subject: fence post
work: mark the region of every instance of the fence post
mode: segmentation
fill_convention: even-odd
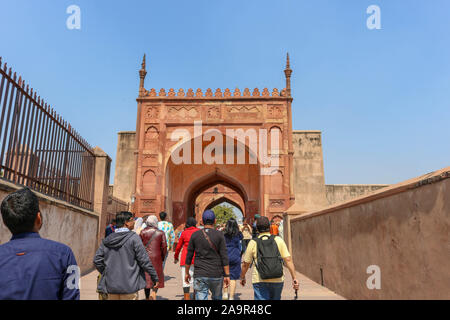
[[[93,152],[95,157],[94,190],[94,212],[99,214],[98,226],[97,241],[97,246],[99,245],[101,240],[104,238],[104,234],[106,225],[107,210],[108,202],[108,194],[111,162],[111,158],[99,147],[94,147]]]

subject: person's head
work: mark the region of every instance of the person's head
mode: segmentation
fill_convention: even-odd
[[[188,217],[185,225],[185,228],[194,227],[196,226],[197,222],[195,218],[193,217]]]
[[[111,223],[112,225],[116,225],[116,220],[114,219],[116,218],[112,219]]]
[[[214,225],[215,221],[215,215],[213,211],[211,210],[205,210],[202,217],[203,224],[206,225],[210,226]]]
[[[39,207],[39,202],[37,196],[28,188],[24,188],[7,195],[1,203],[1,210],[2,218],[4,223],[13,235],[28,232],[38,232],[42,226],[42,218]]]
[[[258,231],[258,232],[262,233],[263,232],[269,232],[270,230],[270,222],[268,218],[266,217],[260,217],[256,222],[256,227]]]
[[[167,217],[167,213],[163,211],[161,212],[160,212],[159,216],[161,220],[161,221],[165,221],[166,217]]]
[[[224,234],[229,237],[232,238],[239,235],[240,232],[239,227],[237,221],[233,218],[232,218],[228,220],[226,224]]]
[[[151,215],[147,218],[146,222],[146,226],[156,228],[158,228],[158,219],[155,215]]]
[[[116,226],[119,228],[127,227],[129,230],[133,230],[134,229],[135,221],[131,212],[125,211],[123,211],[116,214]]]
[[[256,214],[255,213],[254,218],[255,221],[259,219],[260,218],[262,217],[258,214]]]

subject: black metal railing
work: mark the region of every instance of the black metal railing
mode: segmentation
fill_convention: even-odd
[[[7,69],[6,62],[2,67],[2,60],[0,56],[0,105],[1,109],[0,122],[0,178],[19,184],[27,186],[37,191],[87,209],[93,210],[94,173],[95,169],[95,157],[89,144],[41,98],[19,77],[18,80],[16,73],[12,74],[11,68]]]

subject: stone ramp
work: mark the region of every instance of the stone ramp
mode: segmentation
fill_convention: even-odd
[[[173,253],[171,252],[166,263],[165,270],[165,287],[159,290],[157,297],[158,300],[183,300],[183,293],[181,285],[181,273],[179,265],[173,264]],[[344,298],[311,280],[298,272],[297,277],[300,283],[300,289],[298,293],[298,300],[343,300]],[[98,300],[98,295],[96,292],[97,271],[93,271],[81,278],[81,300]],[[243,288],[238,282],[236,292],[236,300],[253,300],[253,289],[251,283],[251,269],[246,274],[247,284]],[[282,294],[282,300],[293,300],[295,296],[289,271],[285,269],[286,278]],[[142,289],[139,294],[140,299],[146,298]]]

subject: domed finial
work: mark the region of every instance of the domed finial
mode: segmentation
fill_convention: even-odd
[[[288,97],[291,97],[291,86],[290,79],[292,72],[292,71],[290,68],[290,64],[289,53],[287,53],[286,66],[285,70],[284,71],[286,79],[286,93]]]
[[[142,65],[142,69],[145,70],[146,68],[146,54],[144,53]]]
[[[146,67],[146,55],[144,54],[142,63],[141,68],[141,69],[139,72],[140,79],[140,83],[139,90],[140,94],[144,92],[145,91],[144,86],[144,81],[147,74]]]

